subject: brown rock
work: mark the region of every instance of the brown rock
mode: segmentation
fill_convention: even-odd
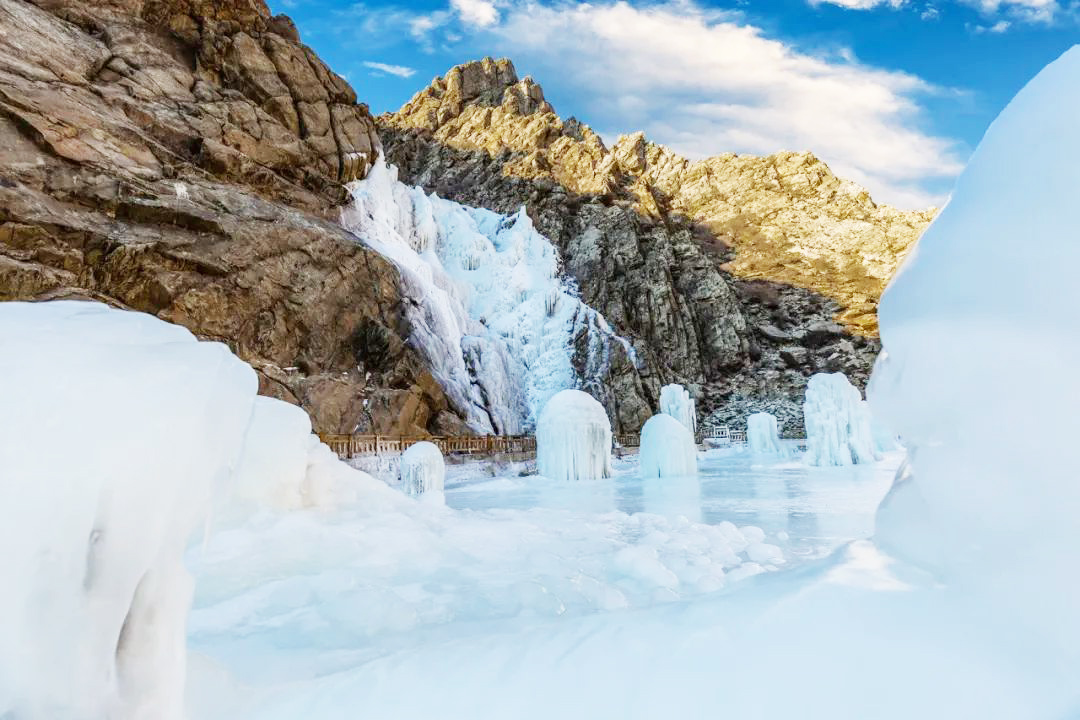
[[[396,269],[337,225],[332,205],[343,196],[338,174],[349,153],[366,151],[369,163],[379,151],[373,120],[346,84],[299,44],[290,22],[271,18],[262,0],[118,0],[100,4],[71,0],[0,0],[0,253],[0,300],[94,299],[183,324],[201,337],[222,340],[258,370],[262,392],[306,407],[319,431],[344,432],[365,428],[391,434],[418,434],[461,424],[422,360],[395,332],[403,325]],[[393,351],[377,368],[355,351],[357,329],[375,324],[389,334]]]

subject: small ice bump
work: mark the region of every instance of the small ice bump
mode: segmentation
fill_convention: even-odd
[[[774,545],[760,542],[757,542],[750,545],[746,551],[748,557],[751,561],[765,565],[775,565],[784,564],[785,560],[782,550],[778,547]]]

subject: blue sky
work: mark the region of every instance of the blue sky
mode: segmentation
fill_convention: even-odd
[[[728,152],[766,154],[780,150],[812,150],[840,175],[865,185],[878,200],[910,209],[943,202],[957,173],[991,121],[1025,81],[1080,39],[1078,0],[668,0],[664,2],[549,0],[365,0],[268,0],[272,10],[293,16],[306,42],[351,83],[375,112],[397,109],[428,82],[456,64],[488,55],[511,57],[521,75],[532,74],[562,117],[577,116],[610,140],[621,133],[645,130],[649,137],[693,158]]]

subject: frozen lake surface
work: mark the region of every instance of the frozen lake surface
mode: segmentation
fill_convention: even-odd
[[[806,468],[797,459],[761,458],[737,449],[711,451],[701,456],[700,477],[643,481],[637,477],[636,457],[617,461],[614,479],[563,484],[521,474],[521,464],[495,468],[481,462],[447,468],[446,507],[411,501],[398,508],[352,507],[331,512],[305,511],[221,518],[204,545],[191,549],[188,560],[196,577],[196,597],[189,627],[194,693],[193,717],[255,717],[267,711],[263,693],[275,694],[292,683],[319,682],[339,674],[363,675],[363,666],[384,658],[543,622],[677,603],[712,594],[737,592],[749,576],[783,572],[828,554],[843,543],[872,535],[874,514],[903,457],[899,452],[872,466]]]
[[[890,486],[904,453],[890,453],[878,464],[823,468],[807,467],[797,458],[793,443],[784,442],[794,457],[783,459],[756,456],[743,449],[715,449],[701,455],[698,478],[675,481],[665,480],[642,481],[637,475],[637,456],[617,461],[614,479],[569,485],[551,485],[530,477],[478,477],[475,466],[451,468],[446,493],[447,505],[461,510],[519,509],[544,508],[567,511],[649,513],[673,518],[683,516],[694,522],[714,525],[727,520],[738,526],[758,526],[774,539],[778,533],[788,533],[788,548],[795,559],[821,557],[849,540],[869,537],[873,532],[874,513]]]

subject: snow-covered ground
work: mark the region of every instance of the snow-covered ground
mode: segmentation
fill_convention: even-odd
[[[509,465],[494,478],[485,462],[450,467],[446,483],[446,508],[412,502],[404,512],[367,513],[362,507],[330,512],[262,513],[234,526],[216,528],[206,544],[192,548],[189,558],[198,580],[190,626],[191,650],[203,658],[194,664],[193,691],[201,717],[264,717],[333,678],[365,673],[368,665],[398,653],[425,652],[444,643],[592,615],[618,613],[739,591],[751,576],[774,570],[787,573],[850,540],[871,535],[874,511],[888,488],[902,456],[895,453],[880,465],[819,469],[793,461],[766,463],[744,451],[733,449],[704,453],[699,478],[640,480],[635,457],[617,461],[614,478],[563,484],[520,474],[522,465]],[[240,684],[213,691],[216,677]]]

